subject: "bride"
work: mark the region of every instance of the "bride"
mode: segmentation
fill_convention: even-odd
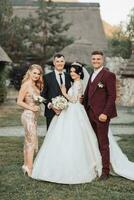
[[[52,121],[49,128],[41,148],[34,162],[32,174],[32,178],[47,181],[66,184],[74,184],[90,182],[97,177],[101,176],[102,169],[102,165],[101,156],[99,151],[98,144],[96,137],[83,106],[79,101],[79,99],[82,95],[85,88],[83,86],[83,80],[84,75],[88,76],[86,72],[83,74],[83,69],[80,63],[73,63],[70,70],[70,74],[73,81],[72,86],[66,94],[66,89],[63,85],[61,89],[63,95],[68,99],[69,105],[67,109],[62,111],[59,116],[55,116]],[[122,152],[120,148],[114,139],[110,130],[109,131],[110,155],[110,161],[113,169],[115,173],[131,180],[134,180],[134,163],[130,162],[127,158]]]

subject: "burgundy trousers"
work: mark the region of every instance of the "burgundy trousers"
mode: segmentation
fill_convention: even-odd
[[[110,169],[110,161],[109,144],[108,134],[109,122],[110,120],[105,121],[107,122],[100,122],[91,109],[89,109],[89,111],[87,113],[92,126],[96,135],[98,140],[99,148],[102,158],[102,174],[108,175],[110,170],[109,167]]]

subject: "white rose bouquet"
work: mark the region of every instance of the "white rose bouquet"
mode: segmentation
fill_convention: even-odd
[[[68,102],[66,98],[62,96],[58,96],[54,98],[52,98],[52,105],[55,109],[60,110],[66,109],[68,106]]]
[[[35,103],[40,104],[46,101],[43,97],[39,95],[40,96],[36,95],[33,95],[33,101],[34,99]]]

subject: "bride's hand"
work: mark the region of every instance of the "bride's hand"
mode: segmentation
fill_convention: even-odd
[[[60,86],[62,94],[65,95],[66,95],[66,87],[63,85],[61,85],[61,88]]]

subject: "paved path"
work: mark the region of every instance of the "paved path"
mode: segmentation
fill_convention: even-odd
[[[114,118],[111,122],[111,126],[110,126],[114,135],[130,134],[134,134],[134,110],[130,109],[129,113],[128,110],[124,109],[118,109],[118,117]],[[24,131],[22,126],[14,126],[10,127],[0,127],[0,136],[24,136]],[[46,132],[46,127],[45,125],[43,126],[38,126],[38,135],[41,136],[45,136]]]
[[[24,136],[24,130],[22,126],[12,126],[10,127],[1,127],[0,130],[0,136]],[[46,126],[38,126],[38,135],[41,136],[45,136],[46,132]]]
[[[134,134],[134,109],[129,108],[129,110],[128,110],[124,108],[125,109],[118,109],[118,117],[115,118],[111,120],[111,128],[114,135],[130,134]]]
[[[24,136],[24,130],[22,126],[13,126],[11,127],[1,127],[0,130],[0,136]],[[134,134],[134,126],[115,125],[112,125],[110,126],[114,135],[130,134]],[[45,136],[46,132],[46,126],[39,126],[38,129],[38,135],[41,136]]]

